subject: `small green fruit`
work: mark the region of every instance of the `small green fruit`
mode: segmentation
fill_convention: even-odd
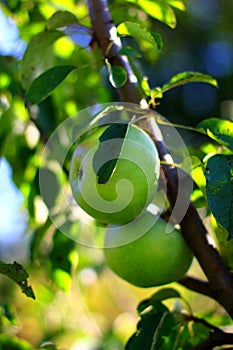
[[[160,218],[156,217],[147,211],[136,221],[127,225],[121,226],[110,226],[107,230],[104,243],[106,260],[109,267],[120,277],[136,286],[145,287],[157,286],[176,281],[186,273],[190,266],[193,259],[193,255],[180,232],[172,226]],[[166,230],[168,227],[168,234]]]
[[[81,208],[94,218],[102,222],[107,223],[124,224],[131,221],[144,211],[155,195],[159,176],[160,164],[157,149],[149,136],[141,129],[136,126],[132,125],[128,127],[127,132],[123,137],[115,137],[116,128],[124,128],[126,124],[113,124],[100,128],[81,142],[76,149],[72,158],[70,172],[70,183],[74,198]]]

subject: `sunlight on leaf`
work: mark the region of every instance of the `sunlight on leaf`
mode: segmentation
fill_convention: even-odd
[[[33,348],[31,344],[25,340],[9,335],[5,334],[1,334],[0,337],[0,349],[3,350],[5,349],[10,350],[33,350]]]
[[[192,203],[194,204],[195,208],[202,208],[206,206],[206,201],[202,191],[199,189],[194,189],[191,195],[191,199],[190,197]]]
[[[150,95],[152,99],[161,98],[163,98],[163,93],[161,88],[159,87],[152,89]]]
[[[193,163],[193,159],[194,157],[191,158],[193,166],[191,174],[193,179],[201,191],[205,194],[206,180],[204,173],[203,165],[201,161],[196,157],[195,158],[199,161],[199,165],[198,163],[194,165]]]
[[[129,2],[133,2],[149,15],[149,16],[154,18],[168,25],[169,27],[174,28],[176,27],[176,17],[173,10],[172,9],[164,0],[155,0],[151,1],[147,0],[128,0]]]
[[[167,3],[171,6],[179,10],[184,11],[186,9],[185,6],[185,5],[182,0],[167,0]]]
[[[179,73],[171,78],[168,82],[161,87],[162,92],[165,92],[171,89],[188,83],[197,82],[207,83],[217,87],[218,86],[217,82],[212,76],[200,73],[201,72],[181,72],[183,73]]]
[[[233,122],[229,120],[227,120],[216,118],[208,118],[210,119],[206,119],[200,123],[196,126],[203,129],[207,131],[208,136],[217,141],[221,144],[227,147],[232,150],[233,150]]]
[[[122,35],[129,35],[134,37],[139,40],[147,41],[148,42],[156,48],[156,49],[161,50],[162,46],[162,40],[160,35],[156,33],[152,33],[145,27],[141,24],[136,23],[127,21],[128,22],[121,23],[117,28],[119,34]]]
[[[115,88],[119,88],[123,86],[126,82],[127,78],[127,74],[124,68],[123,68],[119,66],[111,66],[108,60],[106,58],[105,62],[109,75],[109,80],[113,87]]]
[[[145,95],[150,96],[151,92],[150,85],[149,87],[148,79],[147,77],[143,77],[141,83],[141,87],[143,91],[145,94]]]
[[[61,269],[55,269],[53,272],[53,279],[57,286],[62,290],[68,293],[70,290],[71,285],[72,281],[72,278],[70,274],[65,271]]]

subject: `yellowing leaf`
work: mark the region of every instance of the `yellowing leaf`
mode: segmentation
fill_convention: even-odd
[[[174,28],[176,27],[176,17],[173,10],[172,9],[165,0],[155,0],[151,1],[147,0],[127,0],[134,3],[138,6],[150,16],[168,25],[169,27]]]

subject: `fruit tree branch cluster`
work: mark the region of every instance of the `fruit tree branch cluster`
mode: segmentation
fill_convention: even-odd
[[[201,293],[205,285],[205,293],[219,302],[233,318],[233,279],[217,251],[213,246],[208,243],[206,230],[195,208],[190,203],[189,207],[181,223],[182,233],[188,244],[194,253],[202,268],[208,280],[205,284],[199,284]],[[110,14],[107,0],[87,0],[94,35],[94,39],[97,43],[102,53],[104,60],[108,60],[111,66],[120,66],[124,68],[127,73],[127,80],[123,87],[117,88],[121,101],[139,104],[143,97],[140,92],[136,77],[133,72],[127,57],[121,56],[119,52],[121,45],[120,39],[117,35],[116,28]],[[167,185],[167,195],[172,208],[175,204],[177,196],[178,180],[177,172],[175,167],[171,165],[163,164],[162,167],[165,174]],[[158,149],[161,160],[166,162],[170,156],[163,141],[157,130],[155,119],[147,118],[146,125],[144,120],[144,128],[149,131]],[[189,276],[187,286],[192,289],[192,280]],[[198,290],[198,284],[193,279],[194,290]]]

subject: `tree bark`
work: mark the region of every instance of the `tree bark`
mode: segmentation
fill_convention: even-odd
[[[216,348],[216,346],[220,346],[228,344],[229,345],[233,345],[233,334],[222,332],[221,330],[217,329],[210,333],[210,336],[205,340],[192,348],[191,350],[212,350]]]
[[[209,297],[214,298],[210,289],[209,284],[207,281],[204,281],[194,277],[189,276],[185,276],[178,280],[178,283],[191,290],[201,294]]]
[[[215,248],[208,243],[206,230],[196,210],[191,203],[181,223],[181,227],[182,233],[188,244],[194,253],[202,268],[209,282],[208,287],[210,293],[225,309],[233,319],[233,280],[228,269],[225,265],[218,252]],[[104,59],[108,59],[111,65],[121,66],[126,70],[128,78],[124,86],[118,89],[119,96],[122,101],[138,104],[143,97],[140,92],[136,77],[133,73],[127,57],[122,57],[119,53],[121,46],[121,42],[119,37],[117,37],[116,28],[109,12],[107,0],[87,0],[95,39],[98,44]],[[174,166],[163,164],[162,166],[165,174],[167,185],[167,194],[171,207],[174,207],[176,201],[178,180],[177,172]],[[158,131],[157,124],[153,118],[149,118],[146,122],[146,128],[150,133],[158,149],[161,160],[167,162],[171,157]]]

